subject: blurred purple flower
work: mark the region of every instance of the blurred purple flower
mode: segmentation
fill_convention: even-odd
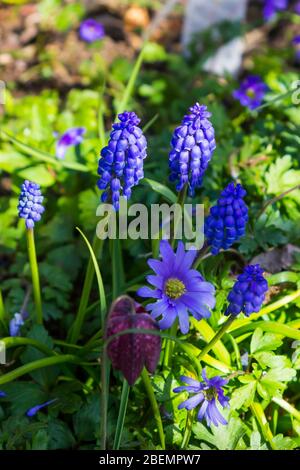
[[[268,21],[273,18],[275,14],[279,11],[282,11],[288,8],[288,0],[265,0],[265,1],[263,12],[264,18],[267,22]]]
[[[181,381],[187,384],[187,385],[177,387],[173,390],[176,394],[185,391],[194,394],[178,406],[178,410],[183,408],[190,410],[197,407],[201,403],[202,403],[197,416],[198,420],[205,418],[208,425],[214,424],[217,427],[219,423],[226,426],[227,422],[218,409],[217,406],[218,401],[222,407],[229,407],[229,398],[224,395],[223,386],[227,384],[229,380],[223,379],[218,375],[208,380],[205,369],[203,369],[202,372],[203,383],[189,377],[185,376],[180,377]]]
[[[102,24],[94,19],[90,18],[92,19],[87,19],[85,20],[80,24],[79,33],[81,39],[89,43],[91,43],[97,40],[99,40],[103,38],[105,34],[104,28]]]
[[[6,392],[0,390],[0,398],[3,398],[7,396]]]
[[[57,158],[62,159],[66,158],[65,157],[66,152],[69,146],[75,146],[79,144],[83,141],[83,135],[84,135],[86,131],[84,127],[78,127],[76,128],[72,128],[68,130],[63,134],[61,136],[58,141],[56,145],[56,154]]]
[[[21,313],[15,313],[13,317],[10,321],[9,324],[9,328],[10,336],[13,337],[20,336],[20,329],[24,324],[24,319]]]
[[[36,415],[40,409],[41,409],[48,406],[58,400],[57,398],[50,400],[44,403],[31,408],[26,412],[26,414],[28,417],[32,417]]]
[[[259,76],[251,75],[246,78],[242,82],[239,89],[235,90],[233,93],[233,97],[238,100],[239,100],[242,105],[247,107],[251,110],[253,110],[260,106],[266,93],[268,89],[267,85],[263,82]]]
[[[294,37],[292,43],[295,47],[296,51],[296,60],[299,61],[300,61],[300,35],[298,35]]]
[[[295,13],[299,15],[300,15],[300,1],[298,1],[295,6],[294,9]]]
[[[215,307],[215,290],[213,285],[205,281],[198,271],[191,268],[197,253],[196,249],[185,252],[183,241],[178,243],[178,247],[175,253],[167,240],[160,241],[160,253],[162,257],[162,261],[151,259],[147,262],[156,275],[147,276],[147,281],[156,288],[143,287],[138,290],[137,294],[142,297],[156,299],[155,303],[148,304],[146,308],[151,311],[151,315],[155,319],[162,316],[159,325],[161,329],[169,329],[178,317],[181,331],[185,335],[189,330],[189,312],[198,320],[210,317],[211,313],[209,309]]]
[[[151,373],[154,373],[158,362],[161,350],[161,339],[158,335],[154,335],[142,333],[130,333],[117,336],[108,343],[107,353],[115,369],[121,370],[129,385],[133,385],[141,373],[144,367]],[[112,305],[107,321],[106,338],[109,338],[114,335],[128,329],[144,329],[158,331],[158,325],[146,311],[141,306],[136,307],[135,303],[129,296],[120,296]]]

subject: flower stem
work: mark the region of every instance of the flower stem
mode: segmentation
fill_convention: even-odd
[[[154,392],[148,373],[145,368],[144,368],[141,375],[147,394],[153,411],[154,416],[157,426],[161,444],[162,450],[165,450],[165,437],[159,408]]]
[[[1,289],[0,290],[0,322],[5,332],[7,329],[7,315],[6,313]]]
[[[41,296],[40,285],[38,266],[37,262],[35,244],[34,233],[33,229],[27,229],[27,243],[28,249],[29,259],[31,270],[33,289],[36,311],[36,319],[38,324],[43,324],[43,316]]]
[[[269,444],[272,450],[277,450],[276,446],[274,443],[273,439],[273,435],[271,431],[267,420],[262,407],[260,403],[256,402],[253,402],[250,406],[253,415],[256,419],[258,422],[261,429],[263,435],[265,439]]]
[[[181,190],[178,195],[177,204],[179,204],[181,208],[181,209],[183,213],[183,208],[186,197],[187,191],[187,184],[185,184],[183,188]],[[173,223],[171,224],[170,243],[173,248],[174,248],[176,237],[175,239],[176,232],[177,234],[178,222],[178,218],[176,218],[177,223],[176,225],[175,221],[173,217]]]
[[[195,410],[196,409],[191,409],[193,410],[188,411],[186,425],[183,438],[181,445],[181,449],[186,449],[188,446],[191,435],[192,429],[192,425],[194,420]]]
[[[171,367],[172,355],[174,348],[174,343],[172,340],[168,339],[167,338],[166,343],[164,356],[163,363],[164,367]],[[176,337],[178,322],[176,318],[169,332],[170,336],[175,337]]]
[[[123,381],[123,383],[119,412],[116,429],[113,447],[113,450],[119,450],[122,435],[125,419],[127,408],[130,387],[125,378]]]
[[[300,422],[300,412],[289,403],[285,400],[281,398],[274,397],[273,396],[272,401],[278,405],[283,409],[293,416]]]
[[[206,242],[205,242],[203,246],[198,252],[193,264],[193,268],[196,269],[197,269],[202,260],[205,256],[207,253],[209,248]]]
[[[235,319],[235,317],[234,316],[230,316],[226,322],[224,323],[220,329],[208,344],[203,348],[198,356],[198,359],[202,359],[214,346],[223,336],[229,328]]]
[[[80,336],[81,329],[84,321],[87,308],[89,300],[94,278],[95,272],[94,268],[94,264],[91,256],[90,256],[83,286],[82,293],[78,309],[77,315],[72,328],[70,335],[67,339],[72,343],[77,343]],[[93,243],[93,250],[97,257],[99,252],[101,252],[104,241],[95,236]]]

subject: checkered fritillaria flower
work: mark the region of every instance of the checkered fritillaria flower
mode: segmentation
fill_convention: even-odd
[[[133,385],[141,373],[145,366],[149,373],[154,373],[158,362],[161,350],[161,338],[157,335],[136,332],[115,336],[108,344],[107,349],[107,353],[115,369],[121,370],[129,385]],[[140,306],[135,304],[133,300],[127,296],[121,296],[113,303],[107,320],[106,335],[107,339],[124,331],[130,329],[138,329],[151,330],[155,332],[159,330],[157,324],[149,314]]]

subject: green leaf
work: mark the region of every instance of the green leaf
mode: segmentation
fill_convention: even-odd
[[[55,181],[55,178],[53,174],[47,169],[45,165],[41,164],[39,165],[35,165],[19,171],[17,173],[21,178],[26,179],[37,182],[42,186],[48,187],[53,185]]]
[[[263,330],[261,328],[257,328],[254,332],[251,341],[250,349],[251,353],[252,354],[259,351],[267,351],[277,349],[280,345],[281,347],[282,343],[281,339],[279,339],[277,335],[270,333],[263,334]]]
[[[267,185],[267,193],[277,195],[299,184],[300,178],[300,170],[292,169],[293,162],[291,155],[286,155],[281,158],[279,158],[270,166],[269,170],[266,174],[265,177]],[[287,197],[300,199],[300,191],[298,190],[293,192],[286,196]]]
[[[45,429],[40,429],[34,435],[32,441],[32,445],[31,450],[47,450],[48,448],[48,435]]]
[[[257,384],[255,380],[252,380],[251,382],[243,386],[236,389],[232,394],[230,402],[230,405],[232,409],[239,409],[244,406],[244,407],[248,408],[254,399]]]
[[[198,422],[193,426],[193,432],[196,438],[201,441],[203,440],[211,444],[219,450],[235,450],[237,447],[246,430],[245,426],[239,418],[231,417],[228,422],[227,426],[219,426],[217,427],[213,425],[211,426],[212,434],[208,431],[202,423]]]
[[[177,197],[169,188],[162,184],[151,179],[145,178],[141,181],[141,184],[145,184],[150,186],[154,191],[161,195],[168,201],[173,204],[177,202]]]
[[[299,446],[298,445],[293,439],[289,437],[285,437],[281,434],[277,434],[273,439],[273,441],[276,447],[276,449],[281,450],[292,450]]]
[[[75,439],[66,423],[57,419],[51,419],[48,425],[49,443],[48,448],[49,450],[62,449],[71,449],[75,444]]]
[[[100,406],[100,396],[96,394],[89,398],[88,403],[84,404],[78,412],[74,416],[73,420],[75,433],[79,440],[87,441],[94,440],[96,436],[99,432],[100,426],[100,416],[99,412]]]

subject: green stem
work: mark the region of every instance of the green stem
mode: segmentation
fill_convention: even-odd
[[[172,355],[174,348],[174,343],[172,340],[168,339],[167,338],[166,343],[164,357],[163,363],[164,367],[171,367]],[[175,337],[176,337],[178,322],[176,318],[169,332],[170,336]]]
[[[35,245],[34,234],[33,229],[27,229],[27,240],[29,259],[31,270],[33,289],[36,311],[36,319],[38,324],[43,324],[43,316],[41,296],[40,285],[38,266],[37,262]]]
[[[203,358],[214,346],[223,336],[229,328],[235,319],[235,317],[231,315],[212,339],[201,351],[198,357],[199,360]]]
[[[181,445],[181,449],[186,449],[188,446],[191,435],[192,429],[192,425],[194,420],[195,410],[195,409],[191,410],[190,410],[187,415],[186,425],[183,438]]]
[[[145,368],[144,368],[141,375],[151,406],[157,426],[161,444],[162,450],[165,450],[165,436],[159,408],[154,392],[148,373]]]
[[[24,365],[0,377],[0,385],[10,382],[26,374],[30,373],[35,370],[55,365],[65,363],[75,363],[79,362],[77,356],[69,354],[67,355],[63,355],[52,357],[45,358],[34,361]]]
[[[130,387],[126,379],[124,379],[123,382],[121,397],[119,412],[116,429],[113,447],[113,450],[119,450],[125,419],[127,408]]]
[[[7,319],[8,321],[7,315],[6,313],[1,289],[0,290],[0,324],[2,325],[4,333],[7,329]]]
[[[253,402],[250,406],[253,415],[256,419],[258,422],[261,429],[263,435],[265,439],[269,444],[272,450],[277,450],[276,446],[274,443],[273,439],[273,435],[270,428],[262,407],[260,403],[257,402]]]
[[[68,340],[72,343],[77,343],[80,336],[81,329],[84,321],[89,300],[94,278],[95,272],[93,260],[91,256],[90,256],[83,286],[82,293],[77,314],[70,333]],[[93,250],[97,257],[99,252],[102,247],[103,241],[96,236],[95,237],[93,243]]]
[[[101,410],[100,433],[100,440],[101,438],[100,449],[102,450],[106,450],[107,430],[107,419],[108,397],[108,379],[109,381],[108,372],[109,368],[108,364],[107,351],[104,346],[102,356],[101,379]]]
[[[228,333],[228,336],[233,347],[235,353],[236,359],[237,368],[238,370],[242,370],[242,366],[240,353],[239,348],[237,344],[237,343],[233,337],[233,336]]]
[[[274,397],[273,396],[272,401],[278,405],[283,409],[293,416],[300,422],[300,412],[289,403],[285,400],[281,398]]]
[[[182,210],[183,208],[186,197],[187,191],[187,184],[185,184],[183,188],[181,190],[178,195],[177,204],[179,204]],[[173,248],[174,248],[175,243],[176,239],[175,236],[177,232],[178,224],[178,217],[177,219],[177,223],[176,225],[174,220],[173,218],[173,223],[171,224],[170,243]]]
[[[56,356],[58,353],[49,348],[41,342],[31,338],[19,337],[5,337],[7,338],[2,338],[1,341],[4,342],[6,349],[8,349],[12,347],[23,346],[31,346],[42,352],[48,356]]]
[[[193,264],[193,268],[196,269],[197,269],[202,260],[205,256],[207,253],[209,248],[207,244],[205,242],[203,246],[203,247],[199,250]]]

